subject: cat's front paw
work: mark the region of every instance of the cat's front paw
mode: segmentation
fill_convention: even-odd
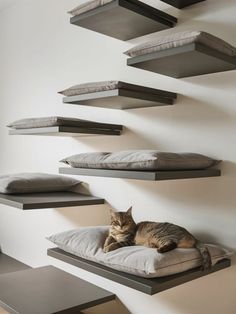
[[[103,251],[104,253],[108,253],[110,250],[109,251],[109,246],[105,247],[103,247]]]

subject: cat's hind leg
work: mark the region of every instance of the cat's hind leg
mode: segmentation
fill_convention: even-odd
[[[159,245],[157,249],[158,253],[164,253],[172,250],[176,248],[177,248],[177,244],[173,241],[168,241],[166,242],[165,242]]]

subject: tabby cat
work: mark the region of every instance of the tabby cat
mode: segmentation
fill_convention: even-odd
[[[202,260],[202,269],[206,270],[210,268],[212,263],[210,254],[206,246],[199,241],[185,229],[179,226],[169,223],[149,222],[147,221],[136,224],[132,216],[132,207],[125,212],[115,212],[111,211],[111,224],[108,237],[106,239],[103,249],[105,253],[112,251],[125,246],[138,245],[145,246],[151,248],[156,248],[159,253],[164,253],[172,250],[176,248],[196,248],[200,253]]]

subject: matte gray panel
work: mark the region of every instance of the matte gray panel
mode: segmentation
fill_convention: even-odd
[[[52,192],[48,193],[43,193],[21,194],[13,194],[15,195],[10,194],[6,195],[7,194],[0,194],[0,203],[3,204],[25,210],[35,209],[52,208],[66,207],[79,206],[89,205],[104,204],[104,199],[72,192]]]
[[[29,269],[30,267],[23,263],[1,252],[0,253],[0,275],[7,273],[19,271]]]
[[[214,266],[208,271],[202,271],[198,268],[192,270],[186,271],[182,273],[170,276],[151,279],[144,278],[124,273],[85,259],[77,257],[62,250],[58,248],[48,249],[48,255],[60,260],[78,267],[101,276],[134,289],[138,290],[147,294],[152,295],[177,286],[192,280],[202,277],[230,266],[231,264],[230,260],[226,259],[218,263]]]
[[[172,27],[177,23],[177,19],[174,17],[161,11],[147,5],[139,1],[131,0],[133,1],[117,0],[110,3],[99,7],[79,15],[71,18],[71,24],[83,27],[96,32],[123,40],[127,40],[155,32]]]
[[[162,51],[130,58],[127,60],[127,64],[134,67],[169,76],[176,78],[179,78],[195,76],[212,73],[228,71],[236,69],[236,57],[231,57],[208,47],[198,44],[192,44],[170,49]]]
[[[190,6],[197,3],[205,1],[206,0],[160,0],[171,5],[175,7],[180,9],[186,7]]]
[[[158,181],[164,180],[187,179],[210,177],[220,176],[222,172],[218,169],[195,170],[179,171],[144,171],[122,170],[116,170],[98,169],[76,168],[67,167],[59,168],[59,173],[64,174],[76,175],[87,176],[104,177],[121,178],[141,180]]]
[[[105,303],[115,299],[115,295],[107,291],[67,273],[51,266],[44,267],[7,274],[0,276],[0,304],[11,313],[24,314],[54,314],[58,313],[69,314],[74,314],[81,310]]]

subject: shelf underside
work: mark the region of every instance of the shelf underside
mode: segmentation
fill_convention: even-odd
[[[107,4],[96,8],[79,15],[71,18],[70,22],[75,25],[122,40],[127,40],[173,27],[178,22],[176,18],[163,12],[138,1],[133,1],[117,0]]]
[[[117,178],[130,179],[143,180],[156,181],[167,180],[186,179],[190,179],[208,177],[213,177],[222,175],[219,169],[193,170],[179,171],[143,171],[123,170],[91,169],[83,168],[79,168],[61,167],[58,172],[62,174],[77,175],[85,176],[106,177]]]
[[[200,268],[195,269],[191,270],[178,274],[170,276],[151,279],[139,277],[115,270],[105,266],[99,264],[76,256],[68,253],[58,248],[48,249],[48,255],[62,261],[83,269],[129,287],[140,291],[147,294],[152,295],[177,286],[220,270],[226,268],[230,266],[230,260],[226,259],[218,263],[214,266],[208,271],[201,271]]]
[[[52,266],[43,267],[2,275],[0,277],[0,305],[10,313],[17,314],[49,314],[56,313],[70,314],[81,313],[78,311],[108,302],[115,299],[115,295],[107,291],[56,268]]]
[[[10,130],[8,135],[30,135],[51,136],[61,136],[76,137],[81,136],[79,137],[98,135],[121,135],[122,130],[111,129],[107,129],[87,128],[69,127],[61,126],[57,126],[55,127],[35,128]]]
[[[200,2],[206,1],[204,0],[160,0],[170,5],[180,9],[196,4]]]
[[[134,67],[169,76],[176,78],[181,78],[202,75],[212,73],[228,71],[236,69],[236,57],[232,57],[200,44],[194,44],[185,45],[181,47],[173,48],[158,52],[130,58],[127,60],[127,64]]]
[[[51,208],[69,207],[78,206],[91,205],[104,204],[104,199],[98,198],[93,196],[87,195],[71,192],[51,192],[49,193],[45,193],[23,194],[0,194],[0,203],[6,205],[18,208],[24,210],[36,209]]]
[[[108,91],[97,92],[93,93],[80,95],[76,96],[64,97],[63,100],[64,103],[74,104],[87,106],[100,107],[112,109],[132,109],[148,107],[159,106],[172,105],[178,94],[162,91],[162,94],[155,94],[148,92],[148,88],[144,89],[141,91],[127,90],[123,89],[119,89]]]
[[[1,252],[0,253],[0,276],[3,274],[13,272],[25,270],[30,268],[30,267],[23,263]]]

